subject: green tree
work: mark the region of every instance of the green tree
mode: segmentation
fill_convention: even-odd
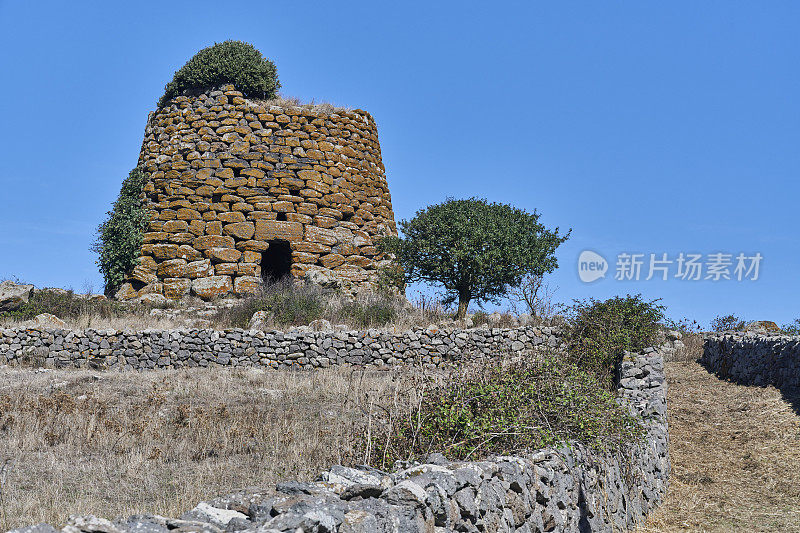
[[[105,281],[105,294],[113,294],[120,286],[129,272],[136,266],[143,239],[143,231],[148,221],[148,214],[141,197],[146,174],[137,166],[123,182],[119,196],[104,222],[98,226],[96,239],[91,248],[98,256],[97,263]]]
[[[569,234],[559,236],[558,229],[549,230],[539,223],[538,212],[530,213],[508,205],[489,202],[483,199],[470,198],[462,200],[449,199],[443,203],[418,211],[414,217],[399,224],[404,237],[386,237],[381,242],[381,249],[395,256],[395,261],[403,268],[408,283],[419,281],[443,285],[446,291],[446,303],[458,302],[457,318],[464,318],[470,302],[496,301],[506,293],[509,287],[518,285],[527,274],[540,276],[553,271],[558,266],[554,253],[556,248],[568,238]]]
[[[173,98],[189,91],[201,91],[231,83],[247,97],[269,99],[275,97],[280,86],[275,65],[250,44],[245,42],[228,40],[203,49],[196,54],[180,69],[175,73],[173,79],[165,86],[165,93],[157,104],[161,108]]]

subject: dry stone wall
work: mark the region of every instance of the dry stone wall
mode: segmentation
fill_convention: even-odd
[[[403,465],[393,473],[362,467],[333,466],[312,483],[285,482],[272,489],[243,491],[201,503],[178,519],[139,515],[113,522],[91,516],[73,516],[62,531],[66,533],[204,531],[208,532],[241,531],[266,533],[327,532],[352,533],[503,532],[507,533],[617,531],[634,527],[664,499],[670,472],[666,408],[666,386],[661,355],[651,349],[642,354],[628,354],[620,369],[619,401],[629,406],[647,428],[647,438],[622,454],[595,454],[579,445],[538,450],[524,456],[493,457],[483,461],[449,461],[435,453],[422,463]],[[41,525],[18,530],[14,533],[55,533],[51,526]]]
[[[0,329],[0,364],[32,364],[56,368],[75,367],[133,370],[220,366],[252,366],[305,369],[347,364],[372,367],[385,367],[397,364],[440,365],[470,357],[560,346],[563,333],[558,327],[528,327],[513,329],[418,329],[397,333],[383,332],[379,330],[327,332],[291,332],[244,330],[149,330],[134,332],[89,329],[77,331],[54,329]]]
[[[364,110],[349,111],[325,106],[271,105],[246,99],[231,85],[195,96],[180,96],[149,116],[139,162],[148,177],[143,192],[152,217],[145,233],[139,262],[116,295],[123,300],[154,293],[177,299],[189,293],[207,299],[230,293],[241,294],[254,292],[263,278],[288,275],[341,286],[352,293],[374,281],[383,258],[376,248],[377,238],[397,232],[374,119]]]
[[[704,340],[704,348],[701,362],[708,368],[722,377],[731,379],[742,384],[750,384],[762,386],[773,385],[781,389],[791,389],[800,390],[800,336],[766,335],[749,332],[742,332],[724,334],[708,335]]]

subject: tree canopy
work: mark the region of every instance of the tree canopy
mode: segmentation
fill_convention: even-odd
[[[506,294],[508,287],[518,285],[526,275],[543,275],[557,269],[556,248],[569,237],[569,233],[560,236],[558,228],[549,230],[539,223],[539,213],[530,213],[506,204],[491,203],[484,199],[471,198],[461,200],[451,199],[418,211],[413,218],[399,223],[403,237],[387,237],[380,243],[383,250],[394,255],[396,261],[404,271],[405,281],[410,283],[419,281],[443,285],[446,291],[446,303],[459,302],[458,318],[463,318],[471,301],[494,301]]]

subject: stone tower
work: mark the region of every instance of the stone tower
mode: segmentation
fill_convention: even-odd
[[[116,295],[122,300],[157,292],[174,299],[190,293],[206,299],[230,293],[241,294],[254,292],[262,281],[287,275],[339,286],[352,293],[373,283],[384,260],[375,247],[380,236],[397,234],[375,123],[369,113],[322,106],[273,105],[246,99],[230,85],[195,96],[179,96],[149,116],[139,162],[148,177],[143,192],[152,219],[145,231],[139,262]]]

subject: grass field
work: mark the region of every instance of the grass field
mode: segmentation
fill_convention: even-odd
[[[6,464],[0,499],[0,530],[43,522],[61,525],[71,513],[113,517],[146,512],[176,517],[200,501],[239,487],[256,486],[269,488],[282,479],[310,480],[332,464],[350,461],[354,431],[367,415],[361,407],[383,394],[392,381],[389,373],[375,374],[340,369],[301,373],[255,370],[224,370],[158,371],[142,373],[103,373],[87,371],[38,371],[0,368],[0,468]]]
[[[371,405],[391,394],[396,382],[391,374],[336,369],[299,373],[258,370],[201,369],[136,373],[104,373],[89,371],[36,371],[29,369],[1,368],[0,379],[0,530],[44,521],[59,525],[71,514],[93,514],[110,517],[150,512],[174,517],[204,499],[249,486],[269,488],[282,479],[310,480],[331,464],[360,459],[353,446],[353,435],[367,424]],[[713,532],[751,531],[800,532],[800,417],[775,388],[744,387],[720,380],[694,362],[671,362],[667,363],[670,431],[673,468],[670,489],[664,504],[639,531],[644,532],[702,531]]]
[[[738,385],[719,379],[695,362],[673,362],[667,364],[669,429],[671,458],[673,469],[666,501],[649,519],[642,532],[800,532],[800,416],[774,387],[761,388]]]

